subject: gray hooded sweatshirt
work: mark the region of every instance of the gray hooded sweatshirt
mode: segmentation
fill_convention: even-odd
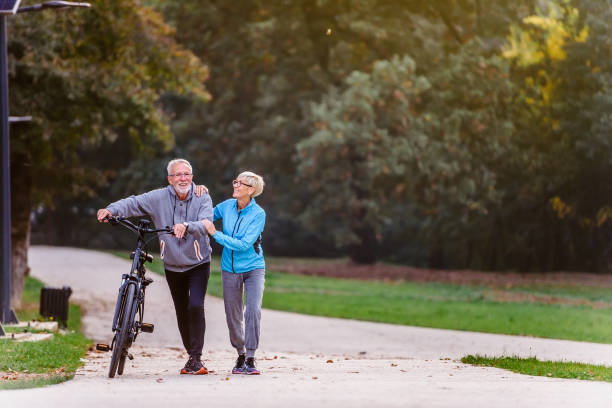
[[[193,268],[198,265],[210,261],[211,249],[208,235],[201,220],[206,219],[213,221],[213,210],[212,201],[208,193],[198,197],[193,193],[194,183],[185,200],[180,200],[173,186],[169,186],[142,194],[119,200],[107,206],[107,210],[114,216],[126,217],[143,216],[147,215],[151,217],[156,227],[161,228],[185,222],[189,224],[185,238],[179,239],[172,235],[160,234],[160,256],[164,263],[165,269],[175,272],[183,272]]]

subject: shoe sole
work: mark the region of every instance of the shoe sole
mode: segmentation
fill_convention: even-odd
[[[189,371],[184,369],[183,368],[180,372],[181,375],[204,375],[209,374],[208,370],[205,368],[203,368],[196,372]]]
[[[247,375],[260,375],[261,373],[259,371],[255,372],[249,372],[245,371],[244,374]]]
[[[244,374],[244,371],[242,370],[232,370],[232,374]]]
[[[205,375],[209,373],[207,369],[203,367],[204,368],[202,368],[196,372],[193,372],[190,374],[195,375]]]

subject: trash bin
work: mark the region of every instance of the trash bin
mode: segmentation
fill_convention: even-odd
[[[68,318],[69,304],[68,300],[72,292],[70,287],[65,286],[62,288],[55,288],[45,287],[41,288],[40,305],[40,312],[41,316],[54,319],[60,323],[65,329]]]

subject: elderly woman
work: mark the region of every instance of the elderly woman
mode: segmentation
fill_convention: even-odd
[[[207,231],[223,248],[221,265],[224,303],[231,344],[239,352],[235,366],[232,370],[232,374],[261,374],[255,364],[255,352],[258,347],[260,332],[261,309],[265,278],[265,264],[261,242],[261,235],[265,224],[266,216],[265,212],[256,202],[254,197],[258,196],[263,192],[264,182],[261,176],[248,171],[240,174],[233,182],[233,197],[217,205],[214,209],[213,221],[222,219],[222,231],[216,230],[214,224],[208,220],[202,220]],[[243,295],[246,291],[246,309],[244,309]]]

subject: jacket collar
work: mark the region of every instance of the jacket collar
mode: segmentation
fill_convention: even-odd
[[[246,207],[241,210],[241,212],[247,212],[251,210],[256,204],[256,202],[255,198],[251,198],[251,199],[249,203]],[[235,199],[234,204],[236,211],[238,211],[237,204],[237,199]]]

